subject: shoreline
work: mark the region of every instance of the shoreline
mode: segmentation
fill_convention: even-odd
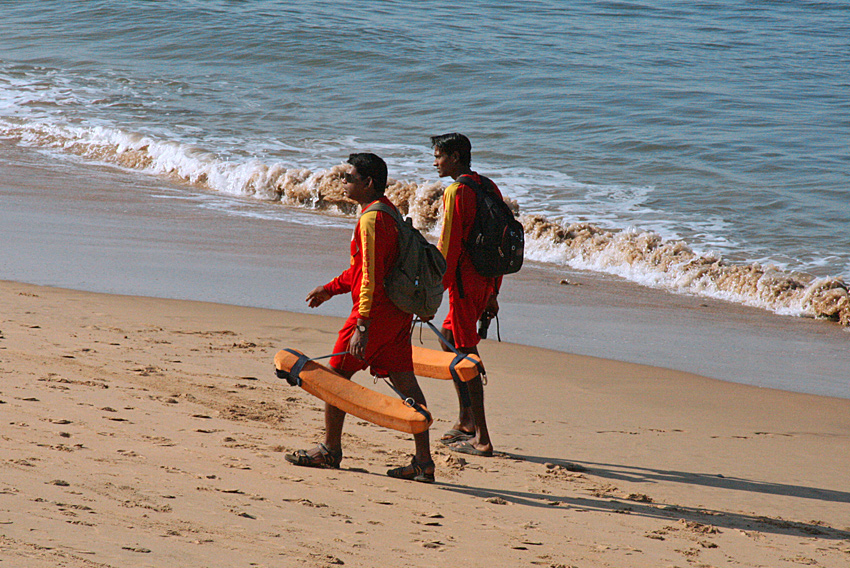
[[[271,566],[275,565],[440,566],[450,562],[473,566],[562,565],[652,568],[665,565],[793,566],[808,564],[839,568],[850,554],[850,497],[844,481],[850,437],[850,400],[752,387],[654,367],[612,361],[508,343],[485,342],[481,348],[491,379],[485,390],[497,457],[455,455],[432,440],[438,483],[425,485],[386,478],[385,469],[409,460],[410,437],[348,417],[342,470],[300,469],[282,460],[282,452],[309,447],[319,439],[323,419],[318,399],[273,377],[273,354],[285,345],[320,354],[331,346],[340,318],[199,302],[92,293],[0,281],[0,407],[6,420],[0,490],[0,557],[35,568],[107,566]],[[457,407],[452,387],[444,381],[420,380],[435,420],[432,439],[451,426]],[[379,390],[362,372],[354,380]]]
[[[280,207],[264,210],[261,204],[233,201],[230,206],[245,206],[243,211],[220,210],[215,196],[134,172],[57,160],[28,150],[0,144],[7,174],[0,186],[0,256],[4,279],[80,290],[206,301],[308,313],[303,300],[308,291],[344,270],[351,229],[327,226],[325,215]],[[631,283],[615,277],[528,262],[519,273],[506,278],[501,297],[500,331],[503,339],[566,352],[669,368],[745,384],[850,398],[850,388],[846,376],[846,350],[850,331],[832,323],[775,314],[727,302],[676,294]],[[349,307],[340,299],[309,313],[345,317]],[[289,214],[315,220],[315,224],[287,222]]]

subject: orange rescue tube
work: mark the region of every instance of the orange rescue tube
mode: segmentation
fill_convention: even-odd
[[[419,376],[445,380],[454,380],[451,371],[452,363],[461,381],[467,382],[479,375],[480,371],[476,363],[480,364],[480,359],[475,353],[459,359],[454,353],[430,349],[414,345],[412,345],[413,352],[414,374]]]
[[[400,399],[374,391],[344,378],[328,368],[314,361],[308,361],[298,374],[301,381],[300,386],[309,393],[345,412],[378,425],[411,434],[416,434],[427,431],[433,421]],[[300,352],[292,353],[286,350],[280,350],[275,357],[275,366],[278,372],[288,373],[298,361]]]

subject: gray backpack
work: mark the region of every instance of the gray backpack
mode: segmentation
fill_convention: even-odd
[[[380,202],[375,202],[362,213],[370,211],[382,211],[389,214],[395,219],[398,230],[398,257],[395,264],[389,271],[384,281],[384,289],[390,300],[402,311],[424,318],[429,318],[435,315],[441,303],[444,289],[442,281],[446,268],[446,262],[442,254],[436,246],[432,244],[413,226],[410,218],[404,220],[396,209]]]

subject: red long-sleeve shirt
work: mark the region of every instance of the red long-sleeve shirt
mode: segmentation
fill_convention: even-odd
[[[457,285],[458,264],[460,264],[460,274],[464,290],[470,289],[475,286],[493,286],[494,291],[498,291],[501,283],[501,278],[487,278],[480,275],[475,269],[468,255],[464,253],[464,243],[468,238],[477,212],[477,200],[475,190],[465,184],[455,181],[445,191],[443,197],[444,216],[442,229],[438,247],[446,259],[447,267],[443,281],[446,289]],[[479,174],[474,172],[470,175],[480,183],[481,179]],[[501,194],[494,182],[493,187],[496,194],[501,198]]]
[[[351,242],[350,267],[323,287],[332,295],[351,292],[353,302],[352,315],[364,319],[370,319],[378,312],[394,312],[403,313],[395,307],[386,295],[382,283],[385,276],[395,263],[398,252],[397,241],[398,237],[396,221],[387,213],[380,211],[369,211],[359,217]],[[395,207],[384,195],[378,200],[392,207]],[[364,211],[369,207],[365,205]]]

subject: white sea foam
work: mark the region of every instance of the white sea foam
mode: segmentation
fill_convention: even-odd
[[[695,253],[684,241],[666,240],[656,233],[636,231],[612,231],[588,224],[559,225],[539,216],[523,216],[527,239],[527,257],[544,262],[565,264],[574,268],[613,274],[644,285],[666,289],[675,292],[715,298],[770,310],[778,313],[828,318],[850,326],[850,298],[846,284],[839,278],[814,278],[808,275],[785,272],[773,266],[763,266],[757,263],[743,264],[727,263],[720,255]]]
[[[653,231],[635,229],[621,230],[615,228],[618,204],[636,216],[657,217],[658,213],[643,205],[653,190],[645,188],[594,187],[592,192],[571,181],[577,200],[564,206],[560,216],[569,217],[565,211],[584,200],[606,202],[614,212],[588,223],[571,224],[544,216],[523,214],[527,237],[526,257],[531,260],[616,275],[641,284],[681,293],[710,297],[762,308],[779,313],[829,318],[850,326],[850,301],[845,283],[839,278],[816,279],[808,275],[783,272],[778,266],[727,263],[719,253],[695,251],[661,220],[655,218]],[[0,123],[0,134],[25,143],[157,175],[229,195],[351,215],[357,210],[344,196],[340,174],[341,164],[327,169],[313,170],[253,158],[243,159],[219,155],[192,144],[159,139],[106,126],[87,127],[51,124],[49,120],[19,123],[8,119]],[[442,184],[390,180],[387,194],[418,227],[435,236],[440,215]],[[703,223],[707,234],[719,220],[709,218]]]

